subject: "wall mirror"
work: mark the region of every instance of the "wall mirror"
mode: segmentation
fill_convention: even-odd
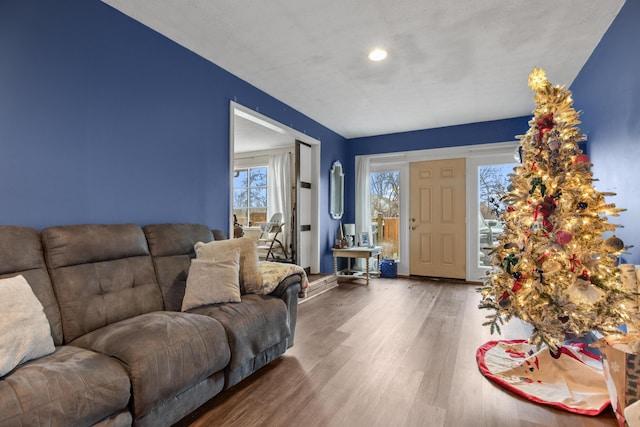
[[[335,161],[332,166],[330,174],[330,214],[333,219],[341,219],[344,211],[344,175],[342,165],[339,161]]]

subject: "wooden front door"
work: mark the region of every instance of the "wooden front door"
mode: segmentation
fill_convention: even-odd
[[[410,275],[465,279],[466,230],[465,221],[466,204],[465,191],[465,159],[448,159],[410,163]]]

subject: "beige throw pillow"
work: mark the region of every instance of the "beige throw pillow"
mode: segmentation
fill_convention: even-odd
[[[0,378],[22,363],[54,352],[55,348],[51,334],[51,329],[42,305],[23,276],[21,275],[0,280]]]
[[[182,305],[182,311],[205,305],[218,303],[237,302],[241,301],[239,282],[239,267],[240,249],[236,249],[225,253],[219,258],[214,260],[192,259],[186,283],[185,294]]]
[[[242,237],[242,238],[214,241],[207,243],[197,242],[194,246],[197,258],[200,259],[215,259],[221,255],[234,249],[240,249],[240,284],[245,293],[262,293],[262,288],[263,282],[259,267],[257,248],[257,244],[255,240],[248,237]]]

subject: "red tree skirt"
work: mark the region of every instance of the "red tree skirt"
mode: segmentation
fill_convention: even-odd
[[[591,416],[597,415],[610,405],[610,400],[604,377],[602,364],[597,357],[584,350],[584,346],[578,345],[565,346],[561,348],[559,357],[555,358],[545,346],[538,350],[524,340],[508,340],[506,341],[491,341],[478,348],[476,355],[479,368],[483,375],[510,391],[536,403],[545,404],[571,412]]]

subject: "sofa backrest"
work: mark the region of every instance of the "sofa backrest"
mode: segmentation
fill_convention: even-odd
[[[10,226],[0,226],[0,278],[6,278],[21,275],[25,278],[43,307],[51,328],[51,334],[55,345],[62,345],[63,339],[61,316],[45,263],[40,237],[36,230],[28,227]]]
[[[195,257],[194,245],[199,241],[206,243],[214,240],[213,232],[206,226],[199,224],[154,224],[143,227],[152,257],[158,282],[162,291],[166,310],[180,311],[185,292],[185,286],[191,259]]]
[[[106,325],[141,314],[163,309],[162,295],[156,279],[152,262],[144,234],[138,225],[128,224],[103,225],[97,224],[86,224],[51,227],[44,229],[41,233],[46,262],[59,305],[65,342],[69,342],[78,337]]]

